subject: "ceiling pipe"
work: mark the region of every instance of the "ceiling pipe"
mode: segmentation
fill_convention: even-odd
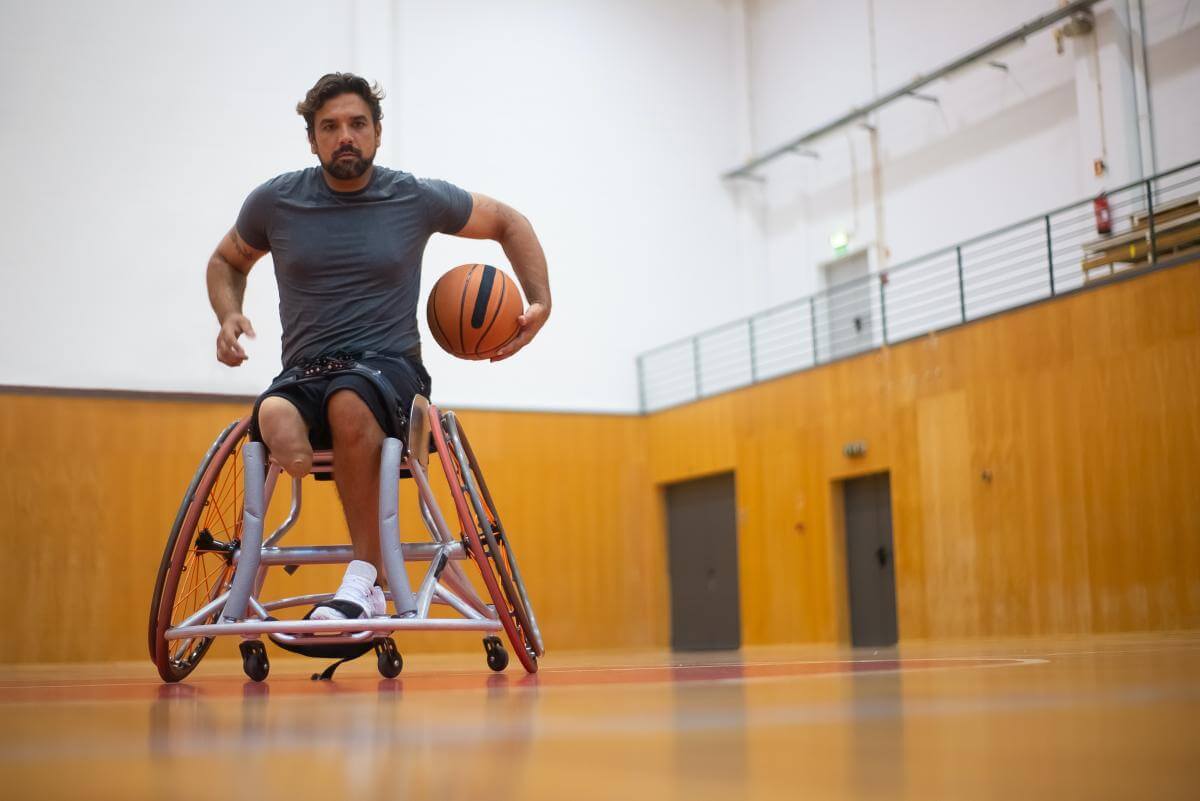
[[[1075,0],[1047,14],[1040,16],[961,56],[925,75],[920,75],[912,81],[877,98],[866,105],[855,107],[840,117],[821,125],[762,155],[756,157],[722,175],[723,179],[740,178],[757,178],[755,170],[838,129],[865,118],[870,114],[900,99],[915,94],[917,90],[973,63],[982,60],[1006,47],[1073,15],[1089,9],[1102,0]]]

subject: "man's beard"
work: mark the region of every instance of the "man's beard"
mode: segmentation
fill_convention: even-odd
[[[334,155],[330,162],[322,162],[322,167],[335,178],[341,180],[352,180],[361,177],[373,165],[373,158],[365,159],[356,151],[342,151]],[[344,159],[339,157],[347,153],[355,157],[348,159]]]

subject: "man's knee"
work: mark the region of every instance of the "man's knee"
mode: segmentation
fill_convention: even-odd
[[[383,432],[371,410],[359,395],[351,390],[343,389],[335,392],[330,396],[326,408],[329,426],[334,438],[335,446],[339,444],[353,446],[359,444],[375,444],[382,440]]]
[[[276,461],[293,477],[301,477],[308,474],[311,469],[313,456],[306,426],[298,410],[290,401],[278,396],[271,396],[263,400],[258,409],[258,426],[264,442]]]

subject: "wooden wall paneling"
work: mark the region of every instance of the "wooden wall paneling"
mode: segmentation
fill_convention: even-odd
[[[1194,340],[1189,344],[1186,340],[1174,342],[1164,347],[1160,357],[1159,371],[1166,389],[1162,393],[1166,423],[1164,427],[1163,488],[1159,503],[1160,524],[1174,532],[1173,544],[1168,553],[1169,564],[1175,565],[1179,579],[1175,605],[1179,613],[1170,628],[1195,628],[1200,626],[1200,493],[1196,489],[1200,475],[1200,449],[1194,445],[1200,441],[1200,347]]]
[[[7,616],[0,638],[0,661],[72,661],[143,658],[149,598],[168,530],[183,491],[207,446],[226,423],[246,411],[241,405],[112,398],[0,394],[0,446],[9,457],[0,468],[0,534],[9,559],[0,593],[5,608],[37,608],[39,614]],[[623,416],[469,412],[462,415],[506,523],[511,530],[550,648],[633,647],[664,644],[667,631],[664,556],[652,522],[652,487],[640,419]],[[346,531],[334,485],[306,480],[300,524],[288,535],[287,544],[346,542]],[[273,570],[266,592],[288,595],[331,591],[341,577],[340,566],[306,566],[291,576]],[[408,651],[467,650],[477,647],[476,636],[402,636],[401,648]],[[403,482],[402,529],[406,538],[424,539],[411,482]],[[286,514],[287,486],[281,481],[267,525]],[[214,655],[234,655],[237,643],[219,641]],[[446,512],[451,510],[445,489],[436,490]],[[46,620],[65,621],[47,636]],[[418,581],[424,566],[413,566],[412,577]]]
[[[111,653],[145,653],[144,637],[151,590],[168,531],[183,491],[205,449],[225,422],[241,414],[240,404],[214,404],[208,407],[137,400],[0,395],[0,419],[4,419],[0,449],[6,456],[0,468],[0,530],[7,558],[0,587],[0,602],[9,610],[31,610],[35,613],[7,615],[0,639],[0,661],[61,661],[111,658]],[[165,426],[164,407],[173,419]]]
[[[804,512],[804,489],[800,469],[802,455],[797,434],[798,410],[788,402],[789,395],[780,384],[770,384],[747,396],[738,411],[742,421],[737,438],[738,468],[736,478],[738,496],[740,580],[743,587],[743,641],[748,644],[804,640],[805,616],[798,614],[811,587],[808,533],[802,519]]]
[[[647,440],[653,481],[659,485],[733,469],[735,457],[734,440],[734,414],[740,398],[736,393],[728,393],[684,406],[666,413],[649,416]]]
[[[891,474],[899,622],[902,640],[991,635],[1062,634],[1200,626],[1200,345],[1200,263],[1143,275],[652,415],[638,417],[470,411],[462,415],[514,539],[551,648],[665,646],[669,627],[662,484],[727,470],[737,473],[744,626],[746,642],[828,641],[845,638],[845,593],[836,486],[845,477],[886,470]],[[36,610],[36,614],[7,616],[0,636],[0,662],[142,658],[149,596],[170,521],[201,455],[224,424],[246,411],[243,404],[7,393],[0,399],[0,543],[9,554],[0,588],[3,608]],[[327,542],[345,531],[333,486],[308,484],[301,525],[290,542]],[[341,569],[309,567],[271,580],[289,593],[329,590]],[[432,637],[405,639],[408,651],[475,648],[475,642]],[[423,537],[411,494],[401,508],[404,531]],[[866,458],[848,460],[840,450],[852,438],[868,441]],[[48,635],[46,620],[66,621]]]
[[[918,437],[916,403],[898,404],[892,415],[893,454],[891,490],[892,494],[894,559],[897,597],[897,617],[899,636],[902,641],[929,638],[929,591],[926,575],[928,567],[924,545],[924,533],[921,501],[919,452],[915,445]],[[847,629],[839,632],[839,641],[849,642],[849,634]],[[845,576],[843,564],[840,574]]]
[[[987,574],[981,575],[979,560],[980,544],[975,527],[968,476],[970,465],[966,448],[967,436],[966,402],[961,392],[922,400],[918,405],[918,432],[920,499],[926,560],[927,615],[932,624],[929,637],[962,637],[980,631],[980,599]]]

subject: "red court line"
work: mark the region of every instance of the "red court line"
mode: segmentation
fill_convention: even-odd
[[[904,659],[808,661],[749,664],[575,668],[544,668],[535,675],[483,673],[414,673],[391,681],[372,676],[351,675],[328,682],[313,681],[291,661],[281,668],[297,672],[276,676],[261,685],[237,676],[203,678],[203,665],[198,669],[201,675],[175,685],[149,680],[56,680],[37,683],[0,682],[0,703],[130,701],[181,698],[214,698],[410,692],[460,690],[481,690],[700,682],[813,677],[872,673],[907,672],[939,669],[1028,665],[1032,660],[1011,658],[916,658]],[[314,661],[314,669],[326,663]]]

